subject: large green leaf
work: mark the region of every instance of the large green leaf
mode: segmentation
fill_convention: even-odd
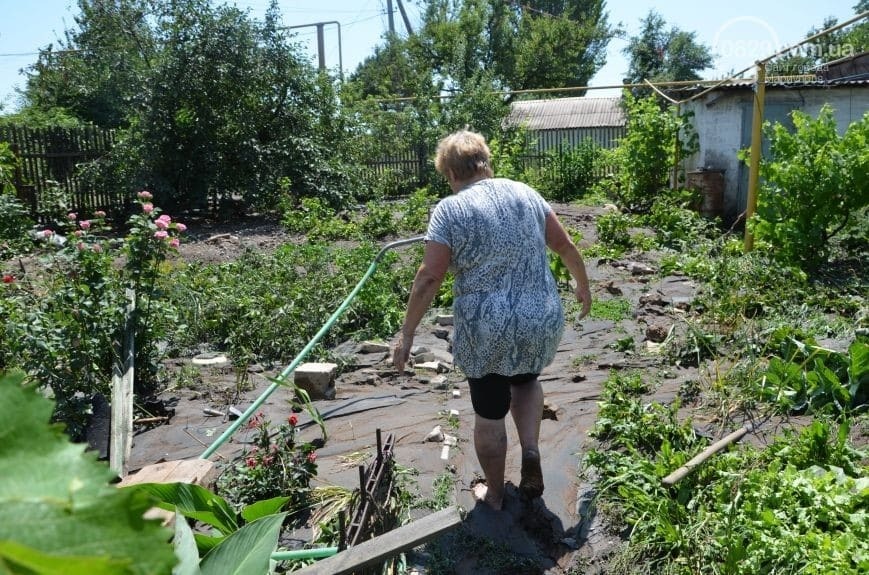
[[[127,489],[137,489],[145,491],[158,499],[160,507],[173,511],[177,508],[185,516],[208,524],[218,529],[222,534],[227,535],[238,529],[238,523],[235,512],[225,499],[198,485],[182,483],[173,483],[161,484],[151,483],[132,486]]]
[[[203,575],[264,575],[269,573],[271,557],[277,546],[282,524],[286,513],[267,516],[246,525],[229,536],[203,558],[200,564]]]
[[[247,506],[241,511],[241,515],[245,522],[249,523],[265,516],[277,513],[283,508],[290,499],[290,497],[277,497],[255,502]]]
[[[199,564],[199,551],[194,537],[194,533],[186,521],[182,520],[175,520],[175,534],[173,542],[175,547],[175,551],[180,561],[173,570],[172,575],[201,575]],[[176,511],[176,516],[180,515],[180,511]]]
[[[101,573],[102,566],[112,564],[114,573],[152,574],[169,572],[176,561],[169,540],[171,532],[159,525],[159,521],[145,521],[142,514],[152,505],[151,497],[142,491],[120,490],[108,485],[114,475],[105,464],[97,461],[94,453],[85,451],[84,445],[70,443],[60,426],[49,424],[54,405],[31,385],[23,386],[23,373],[0,374],[0,545],[0,561],[14,573],[43,574],[56,573],[57,562],[68,561],[64,573]],[[93,560],[92,568],[73,569]]]
[[[848,371],[850,386],[850,391],[853,396],[866,395],[869,384],[869,345],[858,341],[853,341],[849,348],[850,363]]]

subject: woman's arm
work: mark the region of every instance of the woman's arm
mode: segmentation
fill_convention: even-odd
[[[547,246],[559,256],[565,264],[576,283],[575,296],[582,306],[578,319],[583,318],[589,313],[592,301],[589,283],[584,263],[577,248],[558,219],[554,212],[550,210],[546,217],[546,226],[545,233]]]
[[[451,255],[451,251],[448,246],[434,241],[426,241],[423,261],[416,274],[409,299],[405,319],[398,339],[393,348],[393,363],[398,372],[402,373],[409,356],[413,341],[415,330],[438,291],[449,266]]]

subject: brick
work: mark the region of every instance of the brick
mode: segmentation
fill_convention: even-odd
[[[306,363],[298,366],[294,373],[294,382],[298,387],[307,391],[312,400],[323,399],[334,399],[336,393],[335,384],[338,366],[333,363]]]

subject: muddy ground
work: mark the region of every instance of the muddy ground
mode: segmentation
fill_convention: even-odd
[[[553,574],[606,572],[606,561],[621,539],[592,508],[592,486],[578,473],[597,414],[602,385],[612,370],[639,369],[654,386],[649,399],[671,402],[683,387],[692,388],[703,376],[694,368],[680,368],[667,364],[655,350],[655,340],[660,341],[690,308],[698,287],[684,276],[658,277],[655,253],[615,261],[593,258],[586,262],[595,298],[625,297],[632,303],[632,317],[618,322],[588,318],[576,323],[570,314],[556,359],[541,375],[547,407],[540,440],[546,489],[542,498],[531,504],[521,501],[514,486],[508,487],[505,509],[497,513],[475,503],[469,487],[481,472],[472,447],[473,415],[466,382],[456,372],[437,373],[417,370],[415,375],[398,375],[392,368],[385,352],[363,353],[350,341],[340,350],[355,367],[338,377],[336,399],[316,401],[317,409],[327,418],[328,440],[318,452],[319,482],[358,487],[358,466],[375,453],[376,429],[394,436],[396,462],[415,471],[420,497],[431,497],[433,480],[446,472],[455,475],[454,500],[468,513],[461,529],[441,540],[441,550],[451,554],[457,573],[542,573]],[[239,379],[228,365],[197,366],[200,381],[182,381],[179,374],[192,372],[190,357],[171,359],[166,365],[178,378],[163,396],[175,409],[169,424],[136,429],[131,464],[132,471],[159,461],[198,457],[230,424],[228,418],[206,414],[206,409],[227,413]],[[246,247],[268,250],[289,239],[277,223],[250,219],[235,225],[194,225],[180,255],[191,261],[219,262],[237,257]],[[451,327],[435,324],[435,309],[420,326],[415,343],[448,365]],[[601,209],[561,205],[555,207],[565,224],[581,231],[587,244],[595,241],[594,219]],[[251,390],[242,393],[233,406],[244,410],[270,385],[266,378],[281,372],[252,366],[248,374]],[[279,423],[290,414],[290,392],[280,387],[262,406],[269,420]],[[510,443],[506,478],[518,486],[520,457],[514,426],[508,421]],[[211,458],[223,464],[238,456],[250,432],[240,431]],[[443,460],[443,444],[424,439],[438,425],[459,441]],[[492,549],[466,543],[479,537],[496,542],[513,554],[495,561]],[[697,412],[694,426],[711,436],[724,435],[708,415]],[[618,351],[618,341],[631,336],[636,348],[630,352]],[[307,425],[302,438],[310,440],[321,437],[317,426]],[[409,555],[423,573],[426,556],[421,552]],[[450,422],[449,410],[456,410],[459,416]],[[301,423],[309,421],[302,412]]]

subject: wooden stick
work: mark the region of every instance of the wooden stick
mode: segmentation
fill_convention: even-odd
[[[169,417],[167,416],[156,416],[152,417],[148,417],[135,419],[133,422],[135,424],[147,424],[163,422],[168,421]]]
[[[677,469],[667,476],[662,481],[663,485],[668,487],[673,485],[688,475],[698,466],[704,462],[713,455],[732,443],[740,439],[752,429],[748,426],[744,426],[712,444],[699,454]]]

